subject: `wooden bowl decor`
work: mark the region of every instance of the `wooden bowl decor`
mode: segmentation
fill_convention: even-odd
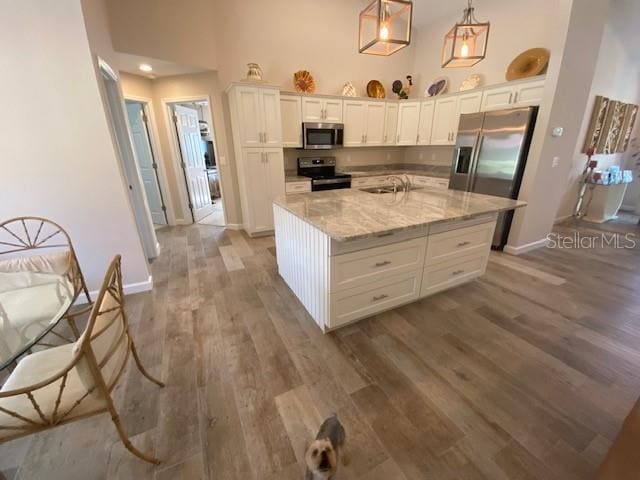
[[[385,98],[386,94],[385,90],[381,82],[377,80],[372,80],[368,82],[366,89],[368,97],[373,98]]]
[[[316,89],[316,85],[315,80],[311,73],[305,70],[300,70],[295,72],[293,76],[293,81],[295,90],[300,93],[314,93]]]
[[[533,48],[520,53],[510,64],[506,72],[506,80],[509,81],[516,80],[539,75],[545,72],[549,62],[550,54],[549,50],[542,48]]]

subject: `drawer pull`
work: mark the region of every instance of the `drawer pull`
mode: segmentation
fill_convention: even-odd
[[[373,302],[382,300],[388,298],[388,295],[386,294],[381,294],[383,295],[374,296],[372,299]]]
[[[389,233],[384,233],[376,235],[379,238],[391,236],[395,235],[394,234],[393,232],[387,232]]]
[[[463,270],[457,270],[451,273],[453,274],[451,275],[455,276],[465,273],[465,271]]]
[[[470,242],[468,241],[463,241],[465,242],[461,242],[457,244],[457,247],[463,247],[470,244]]]
[[[386,261],[386,260],[384,261],[375,263],[374,267],[382,267],[388,265],[392,263],[391,261]]]

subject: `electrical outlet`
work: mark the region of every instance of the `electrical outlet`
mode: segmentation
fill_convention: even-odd
[[[556,156],[552,158],[552,168],[555,168],[559,166],[560,157]]]

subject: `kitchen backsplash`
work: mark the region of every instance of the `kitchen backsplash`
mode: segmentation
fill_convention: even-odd
[[[414,147],[396,147],[348,148],[313,151],[294,149],[284,149],[285,170],[295,170],[297,166],[297,158],[323,156],[335,156],[338,169],[347,169],[354,166],[377,165],[412,164],[431,165],[450,165],[453,153],[453,146],[416,146]]]

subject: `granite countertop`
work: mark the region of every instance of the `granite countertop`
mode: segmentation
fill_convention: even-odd
[[[504,211],[526,206],[526,202],[504,198],[460,191],[424,188],[405,193],[372,194],[355,189],[343,189],[315,192],[286,196],[279,196],[274,203],[290,212],[328,235],[336,241],[350,241],[386,233],[405,230],[442,222],[467,218],[476,215]]]

